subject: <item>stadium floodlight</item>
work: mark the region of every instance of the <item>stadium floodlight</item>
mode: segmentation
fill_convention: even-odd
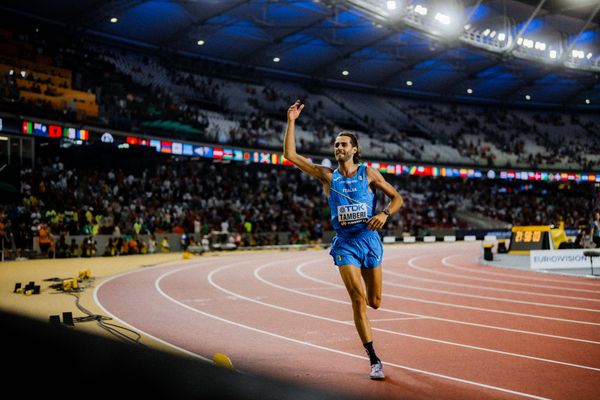
[[[281,61],[280,57],[274,57],[273,60],[273,62],[278,63]]]
[[[474,91],[470,88],[468,88],[467,91],[468,94],[472,94],[473,92]]]
[[[568,68],[583,70],[594,71],[600,71],[600,64],[598,61],[594,61],[593,58],[594,54],[588,51],[586,55],[586,51],[578,49],[573,49],[567,53],[567,57],[564,61],[564,65]]]
[[[203,40],[198,40],[197,43],[197,45],[201,46],[205,44],[205,41]]]
[[[407,80],[406,83],[407,86],[412,86],[413,84],[414,83],[410,80]]]
[[[118,18],[114,17],[113,16],[110,20],[111,23],[116,23],[118,22]]]
[[[414,11],[416,13],[422,16],[426,16],[428,12],[428,8],[423,6],[419,4],[415,6]]]
[[[575,58],[584,59],[585,57],[585,52],[582,50],[578,50],[574,49],[573,51],[572,49],[572,57]]]
[[[526,93],[525,98],[527,101],[531,100],[531,97],[528,93],[527,95]]]
[[[349,4],[372,17],[374,26],[380,28],[386,25],[398,23],[417,30],[435,40],[451,41],[458,40],[471,46],[481,48],[490,52],[503,54],[510,53],[520,58],[538,62],[544,61],[548,63],[562,62],[567,68],[600,71],[600,60],[594,58],[593,49],[571,51],[574,44],[593,18],[600,12],[600,1],[582,29],[569,46],[559,32],[547,29],[543,37],[531,38],[523,37],[529,25],[538,15],[546,0],[541,1],[525,22],[518,22],[504,14],[497,14],[486,20],[486,26],[478,26],[478,21],[472,21],[471,18],[483,0],[467,2],[460,0],[348,0]]]
[[[585,99],[585,103],[589,105],[591,103],[590,99]]]
[[[560,61],[564,52],[562,40],[558,32],[550,30],[541,33],[537,33],[536,37],[520,36],[518,37],[512,50],[513,55],[519,58],[525,59],[536,62],[555,63]]]
[[[385,1],[377,0],[350,0],[347,2],[356,8],[368,14],[373,17],[378,21],[389,21],[398,20],[406,10],[405,7],[406,0],[389,0]]]
[[[434,19],[440,23],[444,25],[449,25],[451,22],[451,18],[447,15],[440,12],[439,12],[435,15]]]
[[[349,75],[349,71],[347,70],[343,70],[342,73],[342,75],[347,76]]]
[[[469,31],[471,26],[465,17],[465,8],[461,0],[446,0],[442,1],[426,0],[412,0],[409,5],[405,7],[405,12],[402,18],[403,22],[408,26],[422,32],[427,36],[434,36],[436,40],[451,41],[459,38],[463,31]]]

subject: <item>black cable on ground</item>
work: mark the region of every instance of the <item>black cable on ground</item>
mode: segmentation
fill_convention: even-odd
[[[98,326],[99,326],[108,332],[116,336],[125,341],[129,341],[144,346],[140,341],[142,335],[129,328],[116,324],[105,322],[112,319],[112,318],[92,313],[80,304],[80,297],[77,293],[69,292],[64,293],[74,296],[76,299],[76,304],[77,308],[88,316],[86,317],[82,317],[74,318],[74,322],[78,322],[97,321]],[[121,329],[131,333],[136,336],[133,338],[128,336],[117,329]]]
[[[87,316],[83,317],[79,317],[73,318],[73,322],[78,323],[96,321],[99,327],[123,341],[130,342],[146,347],[141,341],[141,335],[137,332],[127,327],[107,322],[106,321],[112,320],[112,318],[98,314],[93,313],[81,305],[79,293],[83,292],[85,288],[80,286],[75,289],[71,289],[67,291],[63,290],[62,281],[66,279],[54,278],[50,278],[45,281],[57,281],[62,282],[49,287],[58,290],[58,293],[63,293],[75,297],[75,303],[77,308]],[[135,336],[131,337],[120,331],[122,330],[127,331]]]

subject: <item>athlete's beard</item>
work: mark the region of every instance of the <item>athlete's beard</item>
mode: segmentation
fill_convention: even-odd
[[[335,155],[336,161],[341,162],[345,162],[351,159],[352,159],[353,155],[352,153],[338,153],[336,154]]]

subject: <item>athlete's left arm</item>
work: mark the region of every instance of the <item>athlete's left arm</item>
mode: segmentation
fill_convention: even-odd
[[[372,230],[381,229],[389,217],[400,210],[404,203],[402,196],[398,192],[390,183],[388,183],[379,171],[371,167],[367,167],[367,176],[369,183],[369,185],[373,190],[378,189],[382,191],[385,195],[391,199],[391,202],[384,208],[388,213],[382,211],[374,215],[367,223],[368,228]]]

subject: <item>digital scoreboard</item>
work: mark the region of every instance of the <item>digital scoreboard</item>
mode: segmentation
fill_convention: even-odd
[[[529,254],[529,250],[548,250],[554,248],[553,243],[550,236],[551,228],[550,226],[517,226],[512,228],[509,250],[509,254]]]

